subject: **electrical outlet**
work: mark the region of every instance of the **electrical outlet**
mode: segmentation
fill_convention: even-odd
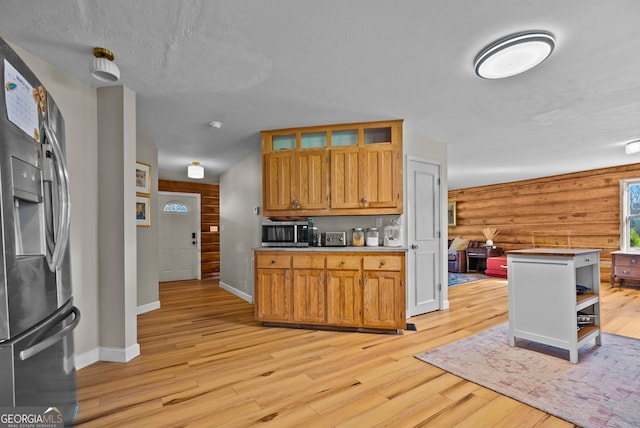
[[[261,207],[257,206],[253,208],[253,212],[256,216],[257,215],[260,213],[260,208]]]

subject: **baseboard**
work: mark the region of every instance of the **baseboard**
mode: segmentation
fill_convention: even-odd
[[[443,301],[442,311],[443,310],[449,309],[449,300],[447,300]]]
[[[99,361],[99,347],[88,352],[75,356],[75,365],[77,371],[83,368],[93,364]]]
[[[221,281],[220,280],[219,285],[219,286],[225,290],[239,297],[248,302],[253,304],[254,303],[253,298],[254,297],[250,295],[231,286]]]
[[[136,357],[140,355],[140,347],[138,343],[134,344],[125,349],[121,348],[103,347],[99,348],[99,361],[119,362],[123,363],[127,362]]]
[[[160,309],[160,301],[155,301],[157,302],[153,302],[143,305],[137,307],[137,315],[138,315],[155,310]]]

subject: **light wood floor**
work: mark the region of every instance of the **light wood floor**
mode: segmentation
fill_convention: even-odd
[[[140,356],[126,364],[98,362],[78,372],[80,408],[76,425],[83,427],[194,427],[293,426],[316,427],[430,426],[437,427],[571,427],[569,423],[469,382],[415,359],[415,354],[464,338],[507,321],[507,286],[504,280],[486,280],[449,288],[451,308],[413,318],[418,331],[405,331],[403,335],[352,333],[264,327],[254,321],[252,305],[218,287],[215,281],[163,283],[160,287],[161,309],[138,316]],[[603,283],[602,305],[604,331],[640,338],[640,290],[632,288],[612,288]]]

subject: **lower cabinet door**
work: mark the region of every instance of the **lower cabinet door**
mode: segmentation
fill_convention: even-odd
[[[290,269],[258,269],[255,294],[256,302],[256,318],[261,321],[270,321],[274,322],[283,321],[290,321],[292,317],[291,310],[291,298]]]
[[[404,315],[405,309],[405,289],[403,279],[400,272],[379,271],[366,271],[364,274],[363,297],[364,306],[363,317],[363,323],[365,327],[378,328],[394,328],[401,329],[405,327],[406,320]]]
[[[293,287],[292,291],[293,297],[293,321],[303,323],[322,324],[326,323],[325,296],[325,292],[324,269],[293,269]]]
[[[341,325],[358,327],[362,325],[362,297],[361,274],[359,270],[327,270],[327,323],[334,325]]]

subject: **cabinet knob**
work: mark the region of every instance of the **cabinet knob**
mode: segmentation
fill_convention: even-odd
[[[585,262],[590,262],[590,259],[589,258],[585,258]]]
[[[275,260],[271,260],[271,264],[275,264]]]
[[[300,202],[296,199],[295,198],[292,202],[292,204],[296,207],[298,207],[299,203]]]
[[[418,249],[419,247],[419,245],[417,244],[412,244],[411,247],[411,249]]]
[[[385,265],[385,261],[383,259],[380,263],[380,266],[384,266]]]
[[[344,265],[345,263],[342,259],[340,262],[340,265]]]
[[[364,196],[361,200],[362,203],[367,203],[367,198],[365,197]]]
[[[636,263],[636,259],[632,258],[631,261],[631,263]]]

